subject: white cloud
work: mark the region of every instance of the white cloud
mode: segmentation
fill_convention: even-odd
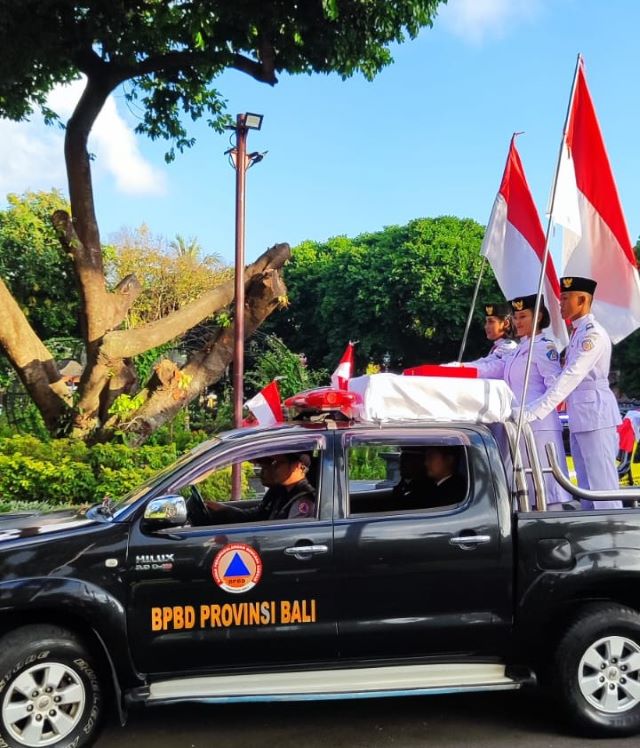
[[[478,44],[487,38],[496,38],[503,37],[514,27],[535,17],[541,9],[541,0],[449,0],[446,6],[441,6],[439,17],[442,25],[452,33],[469,42]]]
[[[0,192],[21,192],[27,189],[48,189],[52,187],[67,187],[63,151],[64,132],[55,126],[46,127],[40,117],[34,116],[30,122],[16,123],[0,119],[0,162],[3,166],[0,176]],[[92,167],[95,180],[106,177],[114,178],[118,191],[130,195],[163,194],[167,188],[166,173],[149,162],[141,155],[133,130],[118,112],[114,98],[109,97],[93,127],[89,142],[89,150],[96,155]],[[69,85],[56,87],[48,99],[48,105],[66,121],[72,112],[84,86],[83,81],[77,81]]]
[[[0,162],[2,166],[0,173],[0,193],[14,192],[21,193],[28,189],[39,190],[47,190],[53,187],[63,188],[66,184],[63,153],[63,137],[60,129],[48,128],[34,122],[18,123],[0,119]]]

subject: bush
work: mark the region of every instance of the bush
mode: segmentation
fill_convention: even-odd
[[[143,482],[159,470],[172,463],[177,457],[175,445],[139,447],[135,449],[121,444],[102,444],[88,447],[82,442],[67,439],[42,441],[31,435],[20,435],[7,438],[0,438],[0,508],[20,506],[20,502],[43,502],[50,506],[89,504],[101,501],[106,494],[116,499]]]
[[[197,486],[203,498],[207,501],[227,501],[231,499],[232,489],[231,466],[214,471],[215,472]],[[254,474],[253,466],[248,462],[242,463],[241,480],[242,496],[246,498],[251,498],[251,493],[249,484],[249,480]]]

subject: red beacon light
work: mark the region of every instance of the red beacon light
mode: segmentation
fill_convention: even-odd
[[[285,407],[302,412],[314,412],[319,413],[338,412],[347,418],[352,418],[354,414],[354,407],[362,402],[361,396],[356,393],[344,390],[335,389],[330,387],[325,387],[306,391],[295,395],[285,400]]]

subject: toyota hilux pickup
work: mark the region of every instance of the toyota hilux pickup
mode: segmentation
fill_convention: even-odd
[[[88,746],[95,740],[106,705],[114,702],[123,724],[130,707],[186,701],[220,702],[347,698],[510,690],[537,684],[548,690],[576,729],[590,734],[619,735],[640,732],[640,510],[546,511],[544,493],[545,476],[528,426],[524,425],[522,445],[515,445],[516,428],[498,383],[481,383],[477,405],[469,402],[467,384],[458,400],[450,387],[431,418],[354,417],[331,390],[315,416],[270,427],[237,429],[204,443],[131,494],[78,513],[8,515],[0,519],[0,748]],[[240,471],[242,491],[227,506],[254,507],[264,491],[251,466],[270,457],[291,453],[309,455],[307,479],[315,491],[314,511],[303,517],[257,520],[209,510],[210,486],[230,486],[233,466]],[[436,447],[454,455],[459,492],[433,506],[428,482],[415,483],[411,502],[406,502],[408,477],[403,456]],[[562,457],[549,451],[551,471],[576,497],[605,498],[573,487],[558,465]],[[297,400],[301,412],[309,398]]]

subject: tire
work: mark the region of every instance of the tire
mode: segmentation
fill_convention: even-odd
[[[579,732],[593,736],[623,736],[640,733],[640,615],[632,609],[616,604],[590,606],[568,629],[557,647],[553,668],[555,697],[562,706],[569,720]]]
[[[103,711],[103,693],[93,657],[75,635],[65,629],[52,625],[28,625],[6,635],[0,641],[0,746],[12,748],[78,748],[92,744],[96,738]]]

